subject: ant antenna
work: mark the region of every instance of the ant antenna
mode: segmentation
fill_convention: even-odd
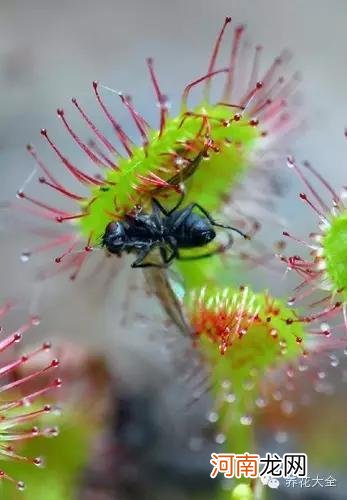
[[[235,227],[221,224],[214,222],[213,225],[217,227],[220,227],[225,229],[229,229],[236,232],[240,235],[245,239],[247,240],[251,240],[251,236],[243,232],[239,229]]]

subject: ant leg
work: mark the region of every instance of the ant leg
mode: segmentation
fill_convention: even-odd
[[[246,239],[250,239],[250,237],[237,228],[236,228],[232,226],[224,225],[216,222],[210,215],[202,206],[197,203],[193,203],[195,204],[192,204],[192,209],[196,207],[197,208],[201,211],[213,226],[220,227],[225,229],[229,229],[234,231],[241,235],[242,237]]]
[[[160,247],[160,253],[164,263],[166,264],[166,267],[177,255],[177,251],[176,249],[172,249],[172,253],[168,257],[167,252],[165,247]]]
[[[131,264],[131,267],[134,268],[142,267],[144,266],[143,262],[144,258],[148,255],[151,249],[151,247],[147,247],[143,249],[142,249],[139,254],[135,261]]]
[[[185,194],[183,190],[179,199],[179,200],[175,206],[170,210],[166,210],[157,199],[153,198],[152,199],[153,205],[159,209],[165,216],[169,216],[170,215],[179,208],[183,201]]]
[[[184,199],[185,194],[185,190],[184,187],[183,187],[181,195],[177,203],[168,213],[168,215],[170,215],[176,211],[180,206],[182,203]]]
[[[163,207],[157,199],[153,198],[152,197],[153,212],[155,212],[158,208],[160,212],[166,216],[168,216],[169,212]]]
[[[161,268],[166,266],[164,266],[160,264],[148,262],[143,262],[144,258],[149,254],[153,247],[149,246],[141,250],[137,258],[136,259],[131,265],[132,268],[140,268],[153,267],[157,267]]]
[[[228,243],[224,245],[220,245],[219,247],[212,251],[208,252],[207,253],[195,256],[182,256],[177,252],[176,258],[179,260],[183,261],[196,260],[202,259],[226,252],[228,249],[232,247],[234,241],[232,236],[229,233],[228,238]]]

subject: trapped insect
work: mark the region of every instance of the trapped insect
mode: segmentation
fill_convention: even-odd
[[[197,203],[192,203],[182,210],[178,210],[183,200],[183,194],[175,207],[167,211],[154,197],[152,201],[152,214],[141,212],[126,215],[124,221],[109,223],[102,238],[102,245],[111,253],[119,256],[124,252],[134,252],[138,254],[131,267],[135,268],[152,267],[167,267],[174,259],[183,260],[194,260],[208,257],[225,251],[233,245],[233,239],[230,234],[228,243],[201,255],[193,256],[180,256],[180,249],[189,249],[202,247],[213,241],[216,236],[214,226],[235,231],[246,239],[250,238],[237,228],[217,223],[204,208]],[[154,248],[159,248],[162,261],[161,263],[143,261]],[[193,209],[198,209],[203,215],[196,213]]]

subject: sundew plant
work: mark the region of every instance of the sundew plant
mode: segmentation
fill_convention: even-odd
[[[181,332],[200,355],[201,363],[207,369],[214,406],[211,419],[216,428],[216,443],[233,453],[257,452],[257,416],[272,398],[280,401],[284,412],[291,413],[294,403],[291,399],[303,386],[320,377],[322,362],[346,347],[347,217],[344,203],[345,187],[339,193],[308,163],[299,165],[281,149],[283,142],[299,123],[301,112],[292,103],[299,75],[287,73],[289,53],[283,50],[269,67],[263,67],[261,59],[263,48],[255,45],[251,55],[244,56],[244,25],[230,30],[231,18],[227,17],[218,33],[205,67],[182,89],[179,113],[171,113],[169,100],[160,84],[160,73],[151,58],[147,60],[148,77],[153,87],[153,104],[158,110],[157,123],[149,123],[126,93],[110,93],[126,110],[138,133],[135,138],[129,136],[105,96],[110,90],[97,81],[91,83],[96,103],[113,134],[113,141],[98,128],[79,99],[73,98],[69,109],[57,108],[57,115],[68,137],[83,152],[78,165],[65,154],[64,147],[55,141],[53,132],[43,128],[40,133],[46,148],[26,147],[36,167],[29,180],[40,183],[42,198],[30,194],[31,183],[27,182],[17,192],[18,204],[33,216],[46,220],[50,227],[60,229],[49,241],[22,250],[22,260],[26,261],[36,254],[55,252],[45,275],[65,271],[73,281],[83,270],[86,260],[94,254],[122,261],[126,253],[132,254],[134,262],[146,268],[146,275],[152,282],[156,296]],[[302,240],[273,222],[273,240],[278,246],[260,244],[259,230],[271,220],[276,202],[274,180],[288,165],[302,184],[301,199],[318,219],[308,238]],[[269,268],[281,277],[291,270],[298,275],[299,281],[292,296],[273,296],[265,279],[259,284],[244,281],[244,268]],[[258,482],[242,477],[220,492],[220,498],[253,499],[259,488]],[[75,132],[70,118],[73,108],[88,132],[85,139]],[[294,239],[298,249],[296,255],[287,255],[286,238]],[[222,43],[231,47],[226,62],[220,55]],[[142,273],[141,269],[133,268],[128,273]],[[52,167],[52,157],[58,162]]]
[[[70,137],[85,154],[82,166],[75,165],[64,153],[48,130],[42,128],[41,135],[64,170],[70,173],[72,184],[78,188],[63,185],[56,173],[52,173],[33,145],[26,146],[36,165],[38,182],[57,195],[53,204],[31,196],[24,187],[18,190],[17,197],[27,203],[27,209],[40,216],[67,227],[65,232],[45,246],[24,251],[22,256],[25,261],[34,253],[61,247],[66,249],[54,259],[62,267],[71,269],[70,277],[74,279],[92,250],[100,245],[107,226],[110,222],[123,220],[137,210],[150,210],[153,196],[174,206],[183,188],[185,193],[184,206],[197,200],[208,211],[221,210],[232,193],[232,188],[247,174],[258,168],[266,175],[269,168],[264,150],[293,126],[287,106],[297,79],[296,75],[284,78],[281,72],[289,56],[287,52],[283,52],[270,67],[260,72],[261,46],[255,47],[253,56],[248,63],[248,73],[240,80],[236,77],[244,66],[238,55],[245,27],[239,26],[234,30],[229,60],[221,67],[217,57],[225,32],[232,19],[227,17],[212,51],[208,64],[200,76],[186,85],[182,92],[180,114],[170,117],[168,97],[161,90],[152,59],[147,60],[148,73],[153,85],[154,97],[153,105],[157,104],[159,112],[159,126],[150,125],[136,109],[130,96],[118,92],[120,102],[127,110],[139,133],[139,139],[135,142],[129,137],[106,104],[103,97],[104,87],[94,80],[92,86],[97,103],[114,132],[115,144],[111,143],[97,127],[77,99],[72,98],[72,104],[91,133],[93,139],[85,141],[72,129],[66,110],[59,108],[57,114]],[[224,82],[219,98],[211,100],[210,89],[215,80],[222,78]],[[191,107],[189,98],[193,91],[199,92],[200,104]],[[185,270],[185,279],[194,281],[194,271]],[[65,209],[67,199],[71,201],[71,210]],[[204,276],[201,266],[209,268],[201,262],[199,275]],[[95,167],[89,170],[89,164]]]
[[[15,349],[22,339],[32,328],[40,323],[40,319],[33,315],[25,322],[14,331],[8,333],[1,327],[0,353],[2,358],[0,369],[1,382],[0,391],[0,457],[5,466],[1,466],[0,475],[0,486],[1,496],[5,491],[4,482],[13,483],[12,487],[20,491],[24,490],[26,486],[25,482],[19,477],[14,477],[7,471],[11,468],[11,464],[6,467],[6,462],[22,463],[27,462],[28,466],[44,467],[44,458],[40,456],[27,456],[21,451],[27,442],[42,437],[54,437],[58,435],[58,427],[48,425],[44,417],[52,413],[54,408],[49,399],[50,393],[61,386],[62,382],[60,378],[53,378],[51,372],[59,366],[58,358],[51,358],[47,363],[40,363],[34,368],[29,364],[44,352],[49,352],[51,348],[50,342],[45,342],[40,346],[27,352],[18,353]],[[0,318],[3,323],[5,316],[14,308],[13,303],[7,302],[0,307]],[[25,365],[29,365],[29,370],[25,372]],[[24,373],[19,372],[24,369]]]

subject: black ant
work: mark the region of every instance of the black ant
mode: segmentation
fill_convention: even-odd
[[[123,251],[129,252],[133,251],[139,255],[131,265],[132,268],[156,267],[167,267],[175,258],[181,260],[194,260],[208,257],[226,251],[233,243],[233,238],[229,234],[229,242],[225,245],[221,245],[217,249],[201,255],[193,256],[181,256],[178,250],[200,247],[204,246],[212,241],[217,236],[213,226],[235,231],[246,239],[250,238],[237,228],[216,223],[205,209],[197,203],[192,203],[182,210],[178,210],[184,198],[184,193],[175,207],[168,211],[153,197],[152,202],[152,213],[148,214],[140,211],[134,214],[127,214],[122,222],[109,222],[102,238],[102,244],[111,253],[120,256]],[[145,258],[155,247],[159,247],[162,263],[143,262]],[[194,209],[199,209],[203,216],[195,213]]]

